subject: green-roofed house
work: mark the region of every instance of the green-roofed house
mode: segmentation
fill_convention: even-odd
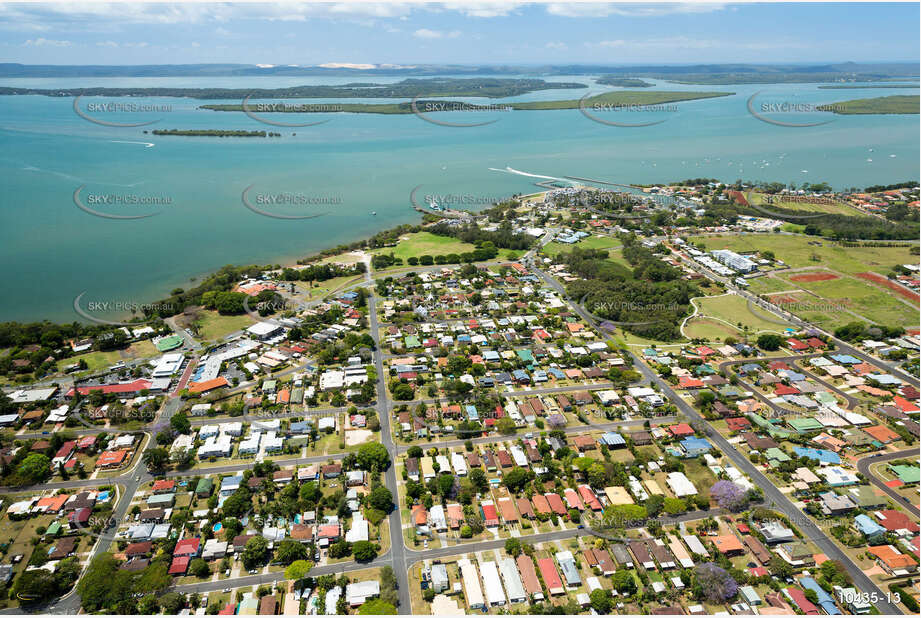
[[[726,385],[717,390],[724,397],[733,399],[742,397],[746,394],[743,391],[736,387],[731,385]]]
[[[764,452],[765,457],[767,457],[769,465],[773,468],[774,467],[781,463],[786,462],[791,460],[790,456],[785,453],[784,451],[777,447],[771,447]]]
[[[517,351],[518,358],[522,361],[528,363],[534,363],[535,359],[531,351],[527,349],[522,349]]]
[[[787,424],[800,433],[804,433],[822,430],[823,426],[822,424],[813,418],[809,417],[788,419]]]
[[[174,335],[167,336],[160,339],[154,344],[159,352],[166,352],[180,347],[184,341],[182,336],[174,334]]]
[[[814,397],[817,402],[823,405],[829,406],[832,405],[837,405],[836,399],[832,393],[825,391],[814,393]]]
[[[45,532],[45,536],[57,536],[61,531],[62,527],[60,521],[53,521],[48,527]]]
[[[268,394],[275,394],[277,387],[277,380],[267,380],[263,382],[262,388],[262,392]]]
[[[890,465],[889,467],[892,472],[897,476],[899,480],[906,484],[919,484],[919,476],[921,476],[921,467],[901,464],[899,465]]]
[[[792,432],[776,428],[773,423],[769,420],[756,413],[751,412],[746,414],[752,422],[765,431],[774,439],[783,439],[790,436]]]
[[[405,346],[409,349],[421,347],[421,343],[418,337],[414,335],[410,335],[405,338]]]
[[[202,498],[209,498],[213,490],[213,481],[209,478],[206,477],[199,480],[196,486],[195,492],[197,497]]]

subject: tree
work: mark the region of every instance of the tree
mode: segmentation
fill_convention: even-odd
[[[359,615],[395,615],[397,611],[395,606],[380,599],[374,599],[364,603],[359,607],[358,612]]]
[[[387,487],[380,485],[372,490],[368,497],[368,504],[375,509],[388,513],[392,509],[393,503],[393,497],[391,492]]]
[[[180,593],[174,592],[169,592],[158,599],[166,615],[177,615],[181,609],[185,606],[186,602],[185,596]]]
[[[517,467],[503,475],[503,484],[511,491],[516,492],[521,490],[532,478],[532,473],[529,469]]]
[[[496,427],[501,434],[506,435],[511,435],[516,433],[517,429],[514,420],[507,416],[504,416],[499,418],[496,422]]]
[[[512,537],[507,539],[505,543],[505,549],[508,554],[514,557],[518,557],[521,553],[521,544],[518,538]]]
[[[289,580],[297,581],[307,576],[310,571],[314,566],[312,562],[307,560],[296,560],[289,565],[285,570],[285,578]]]
[[[619,593],[628,596],[634,594],[637,589],[636,581],[631,572],[625,569],[619,569],[614,574],[612,578],[612,583],[615,590]]]
[[[686,512],[687,508],[686,503],[682,500],[678,498],[666,497],[664,501],[664,511],[670,515],[677,515]]]
[[[316,506],[319,501],[323,496],[322,491],[319,487],[316,482],[310,481],[300,486],[299,493],[299,499],[308,506],[312,507]]]
[[[606,614],[610,612],[611,606],[611,598],[609,594],[605,589],[600,588],[592,591],[589,596],[592,608],[600,614]]]
[[[339,541],[330,545],[328,552],[331,558],[341,558],[346,557],[352,554],[352,544],[342,539]]]
[[[417,445],[412,445],[407,451],[407,456],[410,458],[420,458],[424,455],[422,448]]]
[[[664,496],[660,495],[652,495],[645,501],[645,508],[647,516],[651,518],[657,517],[661,512],[664,506]]]
[[[189,563],[189,573],[194,576],[201,578],[207,577],[211,574],[211,570],[207,562],[200,558],[196,558]]]
[[[482,468],[474,468],[470,470],[468,477],[476,491],[480,493],[485,492],[488,488],[488,480],[486,474]]]
[[[184,412],[178,412],[170,417],[170,427],[176,432],[182,434],[188,434],[190,429],[190,422]]]
[[[305,545],[292,539],[284,539],[279,545],[276,551],[276,560],[282,564],[288,565],[296,561],[305,560],[309,557],[309,551]]]
[[[759,336],[757,340],[757,345],[764,350],[769,351],[773,351],[777,350],[781,347],[783,340],[780,335],[767,333]]]
[[[39,453],[32,453],[25,458],[19,465],[17,469],[17,473],[23,480],[23,484],[35,484],[40,483],[45,480],[50,476],[50,469],[51,461],[46,455]]]
[[[390,456],[385,446],[378,442],[373,442],[364,444],[359,447],[356,457],[356,462],[359,468],[363,470],[370,471],[374,470],[383,471],[387,469],[390,465]]]
[[[169,453],[166,448],[158,447],[145,451],[142,459],[150,472],[160,472],[164,470],[169,460]]]
[[[724,569],[711,562],[696,565],[694,572],[695,578],[703,598],[712,603],[722,603],[734,597],[737,593],[738,585],[734,578]]]
[[[268,541],[261,536],[255,536],[247,541],[242,554],[242,560],[245,568],[249,570],[257,566],[263,565],[269,557]]]
[[[378,556],[378,549],[379,549],[377,545],[369,541],[358,541],[352,544],[352,552],[357,562],[369,562]]]
[[[717,503],[720,507],[733,512],[739,512],[749,505],[749,500],[748,492],[741,486],[727,480],[721,480],[714,483],[710,490],[710,495]]]

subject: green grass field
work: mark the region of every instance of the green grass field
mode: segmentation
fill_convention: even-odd
[[[693,301],[699,308],[698,315],[687,322],[683,332],[690,338],[721,339],[730,336],[736,337],[745,332],[751,335],[763,331],[782,332],[785,327],[764,318],[761,311],[749,309],[747,301],[740,296],[733,294],[697,299]]]
[[[813,267],[826,267],[836,271],[849,274],[868,271],[886,274],[895,264],[918,263],[918,256],[910,254],[908,246],[894,247],[844,247],[820,238],[782,234],[748,234],[744,235],[692,237],[690,242],[703,242],[708,250],[729,249],[738,252],[749,252],[759,250],[772,250],[776,258],[784,261],[790,268]]]
[[[221,315],[214,311],[201,311],[197,323],[201,339],[206,340],[215,340],[223,337],[235,331],[244,329],[255,323],[253,319],[247,314],[240,315],[226,316]]]
[[[872,284],[858,279],[848,277],[831,280],[809,282],[801,281],[792,284],[814,293],[830,302],[826,303],[833,306],[842,305],[841,311],[830,308],[821,307],[821,311],[811,312],[811,318],[821,325],[841,325],[840,320],[853,321],[857,319],[843,309],[849,308],[868,319],[884,325],[899,325],[907,327],[917,326],[917,311],[891,294]],[[817,302],[814,298],[808,301]]]
[[[389,247],[373,250],[372,254],[388,254],[392,252],[395,257],[401,258],[405,261],[410,257],[420,257],[424,255],[445,255],[455,253],[459,254],[472,251],[475,247],[471,244],[462,242],[450,237],[440,236],[426,232],[419,232],[408,235],[394,247]]]
[[[303,292],[309,293],[307,300],[314,300],[321,298],[342,287],[346,287],[348,284],[361,281],[364,275],[357,276],[347,276],[334,278],[320,282],[312,282],[301,281],[295,282],[295,287]]]
[[[570,251],[574,247],[581,249],[612,249],[621,246],[621,242],[617,239],[605,236],[592,236],[582,240],[574,245],[555,242],[552,242],[543,247],[543,252],[551,257],[555,257],[557,254]],[[628,264],[624,260],[623,264]],[[613,254],[614,250],[609,253]]]
[[[132,344],[127,350],[119,351],[95,351],[59,360],[56,363],[57,371],[63,371],[66,366],[85,360],[87,364],[87,370],[79,373],[90,373],[102,370],[121,360],[128,361],[136,359],[151,358],[160,354],[149,339]]]
[[[804,203],[793,201],[776,201],[770,204],[764,194],[753,192],[746,193],[746,198],[750,204],[757,206],[763,206],[769,210],[773,207],[794,210],[821,213],[826,213],[841,214],[851,216],[867,216],[853,207],[841,202],[836,202],[833,204],[820,204]]]

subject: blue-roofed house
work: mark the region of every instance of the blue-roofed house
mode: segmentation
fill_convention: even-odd
[[[600,438],[600,442],[610,447],[625,447],[626,444],[625,440],[621,434],[614,432],[605,432]]]
[[[546,371],[556,379],[565,379],[566,377],[565,373],[557,367],[551,367]]]
[[[694,373],[699,376],[704,375],[712,375],[716,373],[716,371],[713,367],[708,364],[702,364],[694,367]]]
[[[828,593],[811,577],[803,577],[798,581],[802,587],[808,590],[812,590],[817,594],[818,603],[827,615],[841,615],[842,613],[837,607],[832,596]]]
[[[841,364],[849,365],[853,365],[860,364],[862,361],[859,359],[847,354],[834,354],[830,356],[833,360]]]
[[[500,362],[501,358],[498,352],[494,350],[486,350],[482,355],[484,360],[488,362]]]
[[[457,340],[459,342],[470,343],[472,339],[470,335],[466,334],[460,334],[462,335],[458,335]]]
[[[855,517],[854,524],[855,528],[868,540],[872,540],[882,536],[886,533],[886,529],[871,518],[865,514],[860,514]]]
[[[883,385],[892,385],[897,386],[903,383],[901,380],[891,375],[887,374],[871,374],[864,376],[867,379],[873,380]]]
[[[307,421],[295,421],[290,424],[289,428],[289,432],[293,434],[302,434],[310,432],[310,423]]]
[[[529,383],[530,379],[528,375],[525,371],[519,369],[512,372],[514,380],[520,383]]]
[[[792,448],[794,453],[797,457],[806,457],[817,460],[821,463],[836,465],[841,462],[839,455],[831,451],[824,449],[819,449],[797,446]]]
[[[478,411],[474,405],[467,404],[465,408],[468,420],[473,421],[478,421],[479,419]]]
[[[787,379],[791,382],[798,382],[803,381],[807,378],[804,374],[797,372],[789,370],[782,370],[778,372],[782,377]]]
[[[680,441],[686,457],[695,457],[707,453],[712,449],[712,445],[705,439],[694,436],[690,436]]]
[[[747,363],[738,367],[737,371],[740,375],[744,376],[753,373],[757,374],[762,370],[761,366],[755,363]]]
[[[546,372],[542,370],[536,370],[533,374],[533,379],[535,383],[540,383],[548,381],[548,377]]]

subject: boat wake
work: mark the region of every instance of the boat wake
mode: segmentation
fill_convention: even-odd
[[[132,144],[143,145],[147,148],[151,148],[155,146],[155,143],[135,141],[130,141],[110,140],[111,143],[117,143]]]
[[[563,178],[534,174],[514,169],[508,166],[505,168],[487,168],[491,171],[494,171],[508,173],[533,178],[557,181],[569,184],[573,184],[573,181]]]

